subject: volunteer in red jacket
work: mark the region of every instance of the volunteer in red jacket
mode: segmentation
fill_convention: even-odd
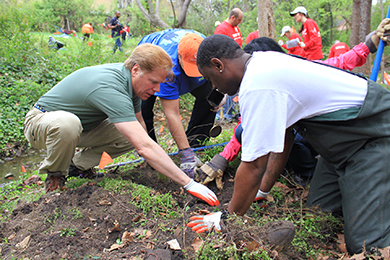
[[[318,26],[315,21],[308,17],[306,8],[302,6],[298,6],[294,11],[289,14],[294,17],[295,21],[302,23],[302,27],[299,31],[301,34],[304,42],[300,43],[300,45],[306,53],[306,58],[309,60],[319,60],[323,58],[322,47],[322,42],[320,32]]]
[[[243,39],[240,30],[238,26],[242,21],[243,17],[243,12],[238,8],[233,8],[230,13],[228,18],[219,25],[217,27],[215,30],[214,34],[222,34],[228,36],[234,40],[241,47],[242,47]]]
[[[350,50],[349,46],[345,43],[338,40],[336,40],[334,44],[332,46],[329,53],[329,57],[328,58],[338,57],[338,56],[347,52]]]
[[[298,45],[298,46],[288,48],[286,43],[285,45],[282,40],[279,40],[278,44],[283,48],[287,50],[288,50],[288,54],[299,56],[303,57],[304,59],[306,56],[306,54],[304,50],[301,46]],[[284,26],[282,29],[281,37],[285,36],[289,41],[291,41],[295,39],[298,39],[299,43],[302,43],[302,40],[298,34],[294,32],[291,32],[291,27],[289,26]]]

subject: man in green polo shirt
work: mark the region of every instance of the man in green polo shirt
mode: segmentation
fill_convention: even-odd
[[[39,169],[39,173],[48,174],[45,183],[47,192],[64,188],[66,176],[71,165],[71,171],[84,174],[98,164],[103,151],[115,158],[134,149],[156,170],[181,185],[193,195],[204,200],[211,205],[219,205],[218,199],[215,194],[205,186],[194,181],[179,169],[159,145],[149,138],[140,110],[141,100],[145,100],[159,90],[160,84],[171,74],[172,64],[170,56],[160,47],[149,44],[144,44],[137,47],[124,63],[107,64],[84,68],[74,72],[65,78],[39,99],[26,116],[24,134],[33,147],[47,150],[47,155]],[[80,149],[75,152],[76,146]]]

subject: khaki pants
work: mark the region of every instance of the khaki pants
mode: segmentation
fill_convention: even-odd
[[[134,148],[115,127],[114,124],[108,122],[108,118],[92,130],[84,132],[79,118],[74,114],[64,111],[43,112],[33,107],[27,114],[24,122],[25,128],[24,133],[28,141],[34,148],[47,150],[47,155],[39,169],[39,173],[43,174],[47,173],[52,176],[66,175],[71,161],[80,169],[85,170],[98,165],[103,151],[107,152],[113,159],[134,149]],[[76,147],[80,148],[76,153]]]

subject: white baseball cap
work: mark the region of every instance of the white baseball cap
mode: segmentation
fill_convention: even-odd
[[[290,12],[290,16],[293,16],[297,13],[303,13],[306,17],[307,15],[307,11],[305,7],[301,6],[300,6],[296,8],[295,8],[293,12]]]
[[[284,36],[286,32],[290,32],[291,28],[290,26],[284,26],[282,29],[282,34],[279,36],[283,37]]]

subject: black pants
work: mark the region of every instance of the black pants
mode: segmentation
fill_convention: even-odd
[[[202,143],[210,136],[209,133],[214,123],[216,112],[211,111],[212,107],[208,102],[207,99],[212,90],[212,86],[210,82],[207,81],[206,83],[199,87],[193,90],[191,93],[196,99],[194,104],[191,117],[186,132],[187,138],[191,147],[197,147],[202,146]],[[155,141],[158,142],[155,134],[153,118],[154,118],[153,108],[157,97],[153,95],[146,100],[142,102],[142,115],[146,125],[149,136]]]

